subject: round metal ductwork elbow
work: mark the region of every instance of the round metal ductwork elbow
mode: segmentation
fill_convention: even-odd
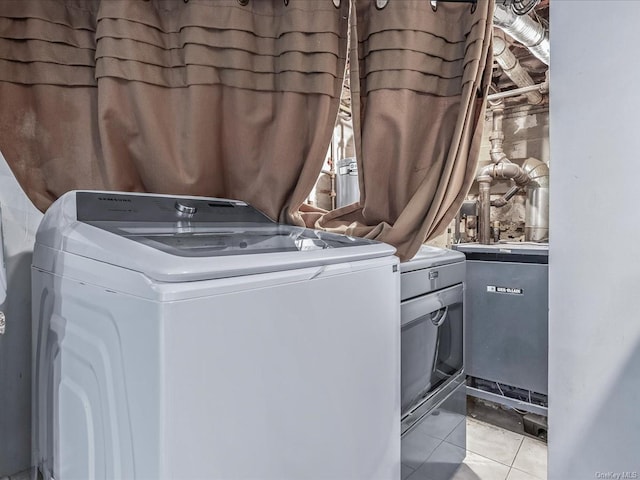
[[[502,162],[493,166],[493,172],[491,176],[496,179],[513,179],[517,186],[523,187],[529,184],[530,179],[526,172],[524,172],[522,168],[515,164],[510,162]]]
[[[535,158],[528,158],[523,164],[522,168],[528,175],[531,181],[538,186],[548,188],[549,184],[549,169],[546,163],[539,160]]]
[[[528,174],[530,181],[526,188],[527,194],[527,199],[525,213],[525,241],[540,242],[548,242],[549,238],[549,169],[546,163],[534,158],[528,158],[523,164],[522,168]]]
[[[496,6],[494,13],[494,25],[498,27],[513,38],[524,45],[539,59],[548,66],[550,62],[550,45],[548,32],[545,27],[529,16],[527,15],[518,16],[510,9],[506,9],[500,6]]]

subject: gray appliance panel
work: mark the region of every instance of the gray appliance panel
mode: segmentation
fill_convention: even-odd
[[[76,192],[76,210],[77,220],[95,227],[177,256],[188,257],[206,257],[320,250],[367,245],[377,242],[369,240],[275,223],[259,211],[244,202],[234,200],[194,197],[176,197],[97,192]]]
[[[466,254],[473,253],[489,255],[501,254],[526,255],[536,256],[541,255],[548,256],[548,244],[544,243],[524,242],[504,242],[490,245],[475,243],[456,244],[453,248]]]
[[[452,390],[443,388],[432,405],[417,422],[413,423],[411,428],[404,431],[401,441],[402,480],[406,479],[419,470],[413,477],[443,480],[452,478],[455,472],[466,456],[466,388],[463,382],[457,382]]]
[[[439,387],[458,374],[463,367],[463,288],[461,284],[452,287],[401,303],[401,410],[403,415],[432,394]]]
[[[465,343],[465,369],[469,375],[541,393],[547,394],[548,357],[548,264],[469,260],[467,265]]]
[[[179,197],[83,191],[76,193],[76,200],[77,220],[83,222],[133,222],[170,223],[187,220],[193,223],[203,222],[221,224],[261,224],[276,225],[273,221],[256,209],[242,201],[224,199],[193,197]]]
[[[10,254],[5,250],[8,279],[6,300],[1,309],[6,314],[6,329],[4,334],[0,336],[0,479],[7,480],[7,476],[15,474],[29,468],[31,464],[31,341],[32,324],[30,306],[31,302],[30,269],[32,254],[26,251]],[[16,224],[11,224],[11,228],[17,228]]]
[[[402,269],[405,264],[401,264],[401,302],[402,301],[464,282],[466,269],[464,259],[455,263],[407,271],[403,271]]]
[[[401,272],[404,273],[437,266],[460,262],[464,262],[465,258],[464,254],[453,250],[435,247],[427,245],[422,245],[414,257],[410,260],[401,264]]]

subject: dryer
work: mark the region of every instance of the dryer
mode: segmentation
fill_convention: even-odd
[[[34,378],[34,461],[46,480],[93,479],[397,479],[400,475],[400,275],[393,247],[381,243],[274,223],[249,205],[235,200],[108,192],[69,192],[56,201],[46,213],[37,234],[32,270]]]
[[[464,363],[464,300],[465,256],[459,252],[424,245],[412,260],[401,264],[401,353],[402,479],[450,479],[466,456],[466,397]]]

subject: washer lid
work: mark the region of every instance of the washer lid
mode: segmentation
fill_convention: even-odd
[[[412,259],[401,264],[400,267],[401,273],[409,272],[417,270],[466,261],[465,260],[465,255],[459,252],[446,249],[423,245]]]
[[[220,278],[333,264],[392,255],[396,251],[393,247],[379,242],[275,223],[259,211],[241,201],[222,199],[111,192],[69,192],[58,199],[46,212],[36,237],[36,249],[41,246],[90,258],[113,265],[141,272],[153,280],[178,282]],[[55,270],[55,263],[40,253],[34,256],[34,265],[45,270]]]

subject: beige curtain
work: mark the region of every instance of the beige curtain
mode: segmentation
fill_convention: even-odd
[[[322,167],[338,107],[346,57],[349,1],[325,0],[1,0],[0,15],[0,148],[17,178],[37,207],[44,211],[60,194],[72,189],[102,189],[203,195],[244,199],[277,220],[378,239],[396,246],[403,261],[412,257],[424,240],[442,232],[453,218],[473,180],[481,134],[481,119],[491,72],[490,47],[493,1],[479,0],[477,4],[438,2],[434,12],[430,0],[390,0],[379,10],[375,0],[354,0],[352,9],[351,76],[356,147],[360,173],[361,203],[324,214],[299,212]]]
[[[297,210],[313,186],[323,163],[338,108],[346,56],[349,3],[343,0],[337,9],[332,0],[102,0],[1,0],[0,11],[0,148],[17,178],[37,207],[44,211],[60,194],[72,189],[100,189],[157,192],[239,198],[257,207],[276,220],[303,223]]]
[[[478,4],[437,2],[435,12],[429,0],[389,0],[384,8],[378,9],[374,0],[356,0],[356,15],[352,17],[351,84],[356,148],[360,178],[360,202],[322,215],[309,212],[306,222],[318,228],[381,240],[395,246],[402,260],[410,259],[424,241],[441,233],[453,219],[472,183],[476,169],[483,124],[482,120],[492,67],[491,50],[493,0],[478,0]]]

